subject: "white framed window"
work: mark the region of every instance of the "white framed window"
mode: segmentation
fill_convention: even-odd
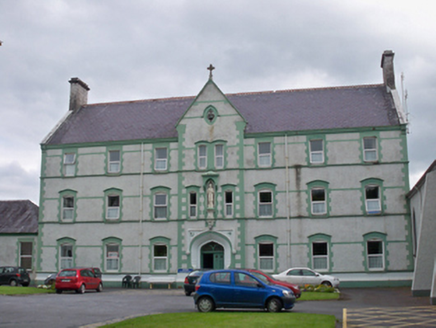
[[[271,165],[271,156],[272,158],[271,151],[271,143],[269,142],[262,142],[258,143],[258,160],[259,166],[264,167],[272,166]]]
[[[166,272],[167,270],[168,255],[167,245],[164,245],[157,244],[153,245],[153,261],[154,271],[157,272]]]
[[[310,163],[315,164],[325,163],[324,162],[324,155],[323,142],[322,138],[317,140],[310,140]]]
[[[312,245],[312,259],[313,269],[316,270],[328,270],[328,244],[329,243],[320,241],[321,242],[313,242]]]
[[[272,192],[268,190],[259,191],[258,196],[259,216],[262,217],[271,217],[272,215]]]
[[[70,196],[65,196],[67,197],[63,197],[63,199],[62,206],[63,204],[62,211],[62,219],[68,221],[69,221],[73,220],[74,216],[74,197]]]
[[[73,267],[73,245],[71,244],[62,244],[60,247],[60,255],[61,253],[60,260],[60,269],[70,268]]]
[[[366,210],[367,214],[380,214],[381,212],[380,188],[380,187],[376,185],[369,185],[365,187],[365,196]]]
[[[201,169],[206,169],[207,167],[207,147],[204,145],[200,145],[198,148],[198,167]]]
[[[383,270],[384,268],[384,260],[383,241],[379,240],[368,240],[367,243],[367,259],[368,269],[371,270]]]
[[[67,176],[74,176],[75,174],[75,169],[76,157],[75,153],[65,153],[64,156],[64,175]]]
[[[215,145],[215,168],[219,169],[224,167],[224,146],[221,144],[217,145]]]
[[[259,269],[262,270],[272,272],[274,271],[274,244],[272,243],[260,243],[259,245],[258,243],[259,264]]]
[[[31,242],[20,242],[20,266],[27,270],[31,270],[32,268],[33,245],[33,243]]]
[[[312,213],[313,215],[317,215],[326,214],[326,200],[325,189],[323,188],[315,188],[311,189],[311,203]]]
[[[228,217],[232,217],[233,215],[233,192],[231,191],[225,191],[225,216]]]
[[[107,198],[107,213],[106,218],[109,219],[118,219],[120,214],[120,196],[116,195],[109,195]]]
[[[167,148],[156,148],[155,151],[155,170],[159,171],[160,170],[167,170]]]
[[[106,270],[109,271],[118,271],[119,269],[119,245],[117,244],[109,243],[111,244],[106,244],[105,256]]]
[[[154,218],[157,219],[166,219],[167,217],[167,195],[163,193],[156,193],[154,196]]]
[[[195,192],[190,192],[189,195],[189,217],[193,218],[197,216],[197,193]]]
[[[373,162],[378,160],[377,145],[377,138],[375,137],[365,137],[363,139],[364,157],[364,161],[367,162]]]
[[[109,155],[108,172],[111,173],[119,173],[120,171],[121,158],[119,150],[112,150],[114,151],[109,151]]]

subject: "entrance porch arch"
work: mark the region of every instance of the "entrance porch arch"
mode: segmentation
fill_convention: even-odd
[[[232,248],[231,242],[224,236],[218,233],[209,231],[199,235],[194,238],[191,243],[190,248],[191,260],[191,264],[193,268],[201,268],[202,262],[201,264],[202,247],[212,242],[213,242],[221,246],[224,250],[224,268],[229,268],[231,264],[231,260]]]

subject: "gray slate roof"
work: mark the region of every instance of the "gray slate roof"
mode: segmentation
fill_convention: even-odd
[[[38,219],[39,207],[30,201],[28,200],[12,200],[10,201],[0,201],[0,233],[38,233]]]
[[[387,93],[384,84],[342,87],[259,92],[231,94],[225,95],[247,122],[246,133],[257,133],[347,128],[393,126],[400,124],[392,99],[391,95]],[[80,143],[163,138],[177,138],[176,124],[195,99],[195,97],[181,97],[125,102],[106,103],[87,105],[72,113],[44,144],[50,145]]]

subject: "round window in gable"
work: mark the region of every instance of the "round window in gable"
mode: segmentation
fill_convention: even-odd
[[[213,124],[215,121],[218,115],[217,116],[217,111],[214,107],[210,106],[205,109],[204,116],[205,121],[209,124]]]

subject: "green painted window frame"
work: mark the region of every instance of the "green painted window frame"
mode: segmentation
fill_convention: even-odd
[[[197,219],[199,214],[199,195],[200,187],[196,186],[190,186],[186,188],[187,200],[187,217],[190,219]],[[196,200],[196,204],[191,204],[191,194],[195,194]],[[195,205],[195,215],[191,215],[191,207]]]
[[[77,148],[69,148],[67,149],[63,149],[62,152],[62,166],[61,170],[62,176],[67,178],[74,177],[75,177],[77,173],[78,157],[78,153]],[[67,161],[67,155],[74,155],[74,160],[72,161]],[[67,174],[67,167],[71,167],[73,172],[72,174]]]
[[[372,131],[368,132],[361,132],[360,134],[361,162],[365,164],[371,164],[380,163],[382,158],[381,153],[380,137],[379,132],[375,131]],[[365,139],[369,139],[367,138],[375,138],[375,143],[376,159],[371,160],[367,160],[365,155],[366,153],[364,143],[365,145]]]
[[[151,238],[150,241],[150,268],[151,272],[156,273],[168,273],[170,270],[170,239],[161,236],[159,237]],[[165,246],[166,248],[166,256],[155,256],[155,246]],[[161,260],[164,259],[165,261],[165,268],[164,270],[160,270],[156,269],[156,264],[155,260]]]
[[[161,143],[153,145],[153,157],[152,162],[153,160],[153,169],[155,173],[166,173],[169,171],[170,157],[170,148],[168,143]],[[161,149],[165,149],[166,151],[166,157],[165,159],[161,158],[158,158],[157,153],[158,149],[159,151]],[[163,161],[161,160],[165,160],[165,168],[158,168],[158,161]]]
[[[255,267],[262,271],[271,273],[275,272],[276,268],[278,267],[277,244],[277,237],[270,235],[261,235],[256,237],[255,238]],[[267,245],[265,244],[272,245],[273,254],[272,256],[268,256],[261,257],[260,250],[260,245]],[[271,258],[272,262],[272,268],[269,269],[261,266],[261,258]]]
[[[235,194],[236,186],[232,184],[221,185],[222,195],[222,205],[223,203],[222,216],[225,218],[234,218],[235,216],[235,210],[236,206],[235,201]],[[232,192],[232,204],[231,202],[232,211],[231,215],[227,215],[227,207],[228,205],[226,196],[228,192]]]
[[[323,272],[331,272],[332,264],[332,253],[331,246],[332,248],[331,240],[331,236],[326,234],[320,233],[318,233],[313,235],[309,236],[309,252],[308,257],[309,261],[308,263],[308,267],[311,268],[316,271]],[[315,260],[314,256],[318,256],[314,254],[314,247],[313,245],[317,243],[323,243],[327,244],[327,255],[325,255],[327,267],[325,268],[315,268]]]
[[[307,151],[308,165],[313,166],[321,166],[326,165],[327,160],[326,153],[326,143],[325,136],[323,135],[311,135],[307,137],[307,142],[306,149]],[[320,151],[312,151],[312,141],[321,141],[322,146],[322,150]],[[321,153],[322,155],[322,161],[320,162],[316,162],[312,161],[312,153],[315,153],[313,152]]]
[[[362,209],[362,213],[367,216],[379,216],[384,214],[385,210],[384,194],[383,181],[382,179],[374,178],[370,178],[362,180],[361,179]],[[372,213],[368,210],[367,199],[367,192],[366,194],[367,187],[375,187],[373,186],[378,187],[378,189],[380,210],[381,211]]]
[[[219,115],[218,111],[217,110],[214,106],[210,105],[206,107],[203,112],[203,118],[208,125],[213,125],[216,121]],[[211,113],[213,117],[211,120]]]
[[[122,164],[123,154],[121,148],[122,147],[117,147],[113,146],[115,147],[107,147],[105,162],[106,160],[106,166],[105,164],[106,170],[106,174],[109,175],[120,175],[122,172]],[[118,171],[111,171],[110,167],[112,163],[114,163],[117,161],[112,162],[110,158],[110,156],[112,152],[119,152],[119,159],[118,164],[119,166]]]
[[[201,142],[196,144],[196,162],[195,160],[197,170],[204,171],[208,169],[208,144],[204,142]],[[200,148],[205,149],[205,155],[200,155]],[[202,159],[204,159],[204,166],[200,165]]]
[[[255,209],[255,214],[257,218],[262,218],[260,219],[269,218],[274,218],[277,212],[276,208],[277,204],[276,197],[276,185],[271,183],[261,183],[256,185],[255,186],[255,200],[256,204]],[[260,193],[264,193],[262,192],[270,192],[271,194],[271,215],[260,215],[260,207],[261,203],[260,198]]]
[[[60,270],[66,268],[75,267],[76,265],[75,260],[76,262],[76,240],[72,238],[68,237],[64,237],[57,240],[57,256],[56,254],[57,263],[56,267]],[[63,259],[62,254],[62,247],[64,247],[65,246],[71,246],[71,257],[65,257],[67,260],[67,258],[71,258],[71,265],[63,267],[62,262]]]
[[[364,265],[365,271],[370,272],[382,272],[386,271],[388,266],[387,257],[387,251],[386,247],[387,243],[387,236],[385,233],[377,232],[371,232],[363,235],[364,241],[364,246],[363,244],[364,250]],[[382,251],[383,253],[379,256],[382,260],[382,268],[370,268],[370,256],[375,254],[369,254],[368,249],[368,242],[382,242]]]
[[[171,202],[170,204],[171,199],[170,194],[171,189],[167,187],[162,186],[158,186],[151,189],[151,206],[150,217],[155,221],[164,221],[169,220],[170,216],[170,208]],[[158,195],[165,195],[166,197],[166,217],[164,218],[156,218],[156,211],[155,213],[156,207],[156,196]],[[162,207],[164,206],[160,206],[158,207]]]
[[[109,237],[102,240],[102,267],[104,271],[104,272],[111,273],[117,273],[121,272],[122,266],[122,239],[115,237]],[[117,268],[115,269],[108,269],[108,260],[111,259],[116,259],[117,261]],[[116,253],[114,252],[109,252],[108,247],[109,246],[117,246],[118,250],[118,256],[116,257],[112,254],[111,258],[108,253]]]
[[[322,217],[328,217],[330,213],[330,199],[329,182],[321,180],[313,180],[315,181],[308,182],[307,185],[307,195],[308,199],[307,210],[309,217],[317,218]],[[325,204],[325,212],[323,213],[313,213],[313,206],[314,204],[312,198],[312,191],[318,189],[322,189],[324,190]]]
[[[58,217],[58,221],[61,223],[74,223],[76,220],[77,198],[77,191],[69,189],[67,189],[59,192],[59,204]],[[65,199],[67,198],[73,198],[72,216],[72,220],[66,220],[64,217],[65,203]],[[70,206],[69,209],[71,209]]]
[[[104,191],[104,199],[103,218],[104,222],[109,223],[118,223],[121,221],[123,213],[123,192],[121,189],[115,188],[109,188]],[[109,197],[118,197],[118,217],[116,218],[110,218],[108,215],[109,207],[116,207],[114,206],[109,206]]]
[[[257,140],[256,141],[255,151],[256,161],[256,167],[260,169],[268,169],[274,167],[274,160],[275,156],[274,155],[274,147],[273,138],[262,138]],[[262,144],[269,144],[270,146],[270,151],[269,153],[270,161],[268,165],[261,165],[260,154],[260,145]]]

